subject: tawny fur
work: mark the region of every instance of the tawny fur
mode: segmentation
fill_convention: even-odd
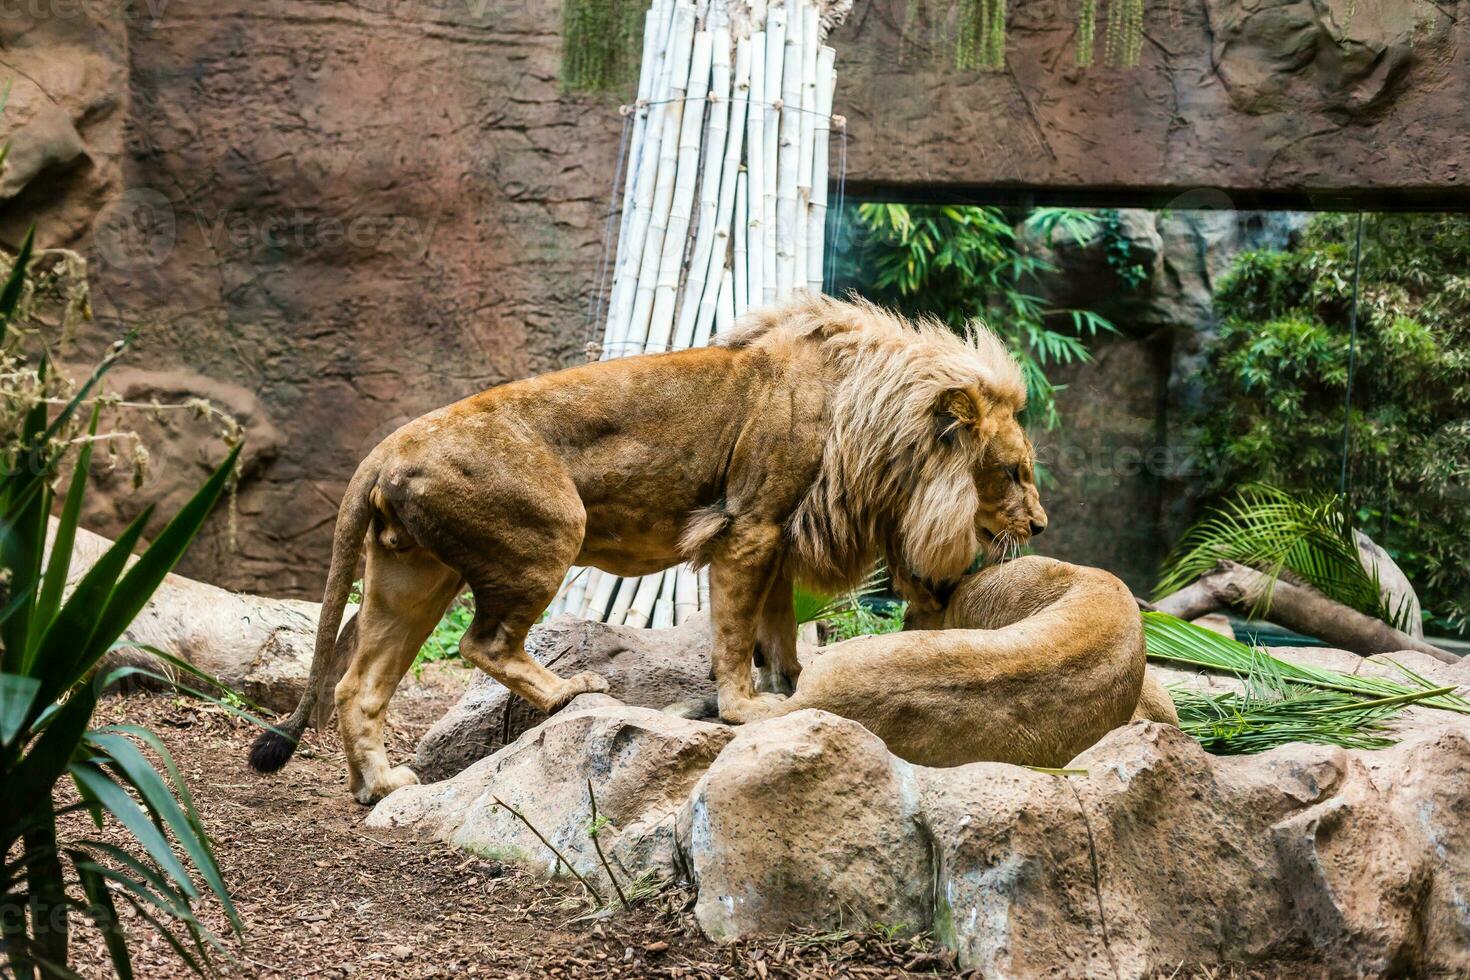
[[[900,588],[917,606],[936,606],[931,589],[958,578],[980,548],[1011,549],[1046,524],[1032,478],[1031,448],[1016,418],[1025,394],[1019,371],[996,339],[983,331],[960,338],[936,324],[912,324],[869,305],[805,298],[748,316],[719,346],[597,363],[500,386],[412,421],[384,440],[357,469],[339,513],[310,684],[295,714],[258,744],[251,761],[264,770],[280,768],[336,675],[335,698],[352,793],[365,803],[417,778],[406,766],[390,767],[381,735],[388,701],[415,653],[455,594],[468,585],[475,597],[475,619],[459,645],[463,656],[543,711],[553,711],[579,693],[606,689],[595,673],[562,679],[526,655],[523,641],[574,563],[625,576],[647,575],[693,555],[711,566],[712,657],[722,718],[737,723],[768,716],[798,677],[791,587],[799,577],[826,586],[852,584],[882,555]],[[366,554],[362,607],[350,629],[336,636],[359,556]],[[760,649],[760,687],[752,683],[750,663]]]
[[[856,720],[883,739],[894,754],[920,765],[948,766],[987,761],[1061,768],[1111,730],[1128,722],[1139,705],[1145,670],[1144,636],[1136,603],[1124,583],[1105,571],[1032,556],[989,567],[965,578],[942,611],[915,616],[904,632],[858,638],[833,645],[809,663],[781,714],[813,707]]]

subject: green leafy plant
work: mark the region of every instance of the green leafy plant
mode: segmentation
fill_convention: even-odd
[[[1054,394],[1060,389],[1046,377],[1049,366],[1090,360],[1085,340],[1115,329],[1105,318],[1084,309],[1052,309],[1033,291],[1040,276],[1056,271],[1049,261],[1022,246],[1020,232],[1029,231],[1048,241],[1058,229],[1085,243],[1098,233],[1094,216],[1076,209],[1040,208],[1032,212],[1017,226],[1004,210],[995,207],[861,203],[854,207],[850,240],[835,243],[839,255],[833,292],[852,290],[911,315],[934,317],[957,329],[979,318],[1004,338],[1021,363],[1028,390],[1027,420],[1054,429],[1060,422]]]
[[[1105,209],[1097,213],[1105,260],[1109,267],[1127,290],[1136,290],[1149,280],[1150,272],[1135,256],[1132,241],[1124,232],[1120,212],[1115,209]]]
[[[1348,501],[1359,527],[1389,552],[1411,580],[1440,629],[1465,631],[1470,613],[1470,274],[1470,217],[1452,214],[1366,215],[1357,342],[1352,344],[1350,328],[1355,220],[1345,215],[1320,215],[1307,226],[1297,247],[1288,251],[1241,254],[1216,293],[1216,309],[1223,320],[1200,375],[1201,402],[1191,421],[1198,438],[1198,458],[1207,498],[1218,498],[1247,483],[1262,482],[1290,489],[1339,486],[1349,365],[1355,360],[1349,430]]]
[[[902,630],[905,603],[875,603],[871,598],[884,589],[887,571],[880,567],[855,589],[845,594],[829,595],[815,592],[799,585],[793,589],[796,624],[817,623],[821,625],[825,640],[832,642],[859,636]]]
[[[1292,493],[1263,484],[1244,486],[1185,534],[1166,562],[1156,594],[1164,597],[1212,570],[1221,559],[1251,566],[1274,580],[1286,570],[1334,600],[1405,630],[1410,608],[1390,609],[1382,599],[1378,577],[1363,567],[1355,541],[1353,516],[1336,494]],[[1261,599],[1261,607],[1269,607],[1269,594]]]
[[[90,727],[100,690],[123,676],[150,672],[131,666],[98,677],[95,669],[185,550],[228,484],[239,447],[129,566],[129,559],[152,515],[151,508],[137,517],[64,598],[64,591],[99,413],[94,403],[85,438],[73,441],[70,427],[109,360],[52,416],[45,397],[5,398],[8,417],[17,417],[0,454],[0,785],[0,922],[8,967],[15,977],[67,977],[71,916],[81,913],[98,928],[118,976],[133,976],[127,935],[116,911],[121,899],[197,972],[208,959],[203,941],[215,939],[194,915],[193,906],[206,890],[219,900],[234,930],[241,926],[200,819],[177,767],[161,741],[146,729],[125,725]],[[0,291],[0,344],[12,366],[25,363],[9,331],[25,288],[32,240],[28,234]],[[57,819],[76,811],[87,812],[99,829],[109,817],[132,835],[140,854],[97,839],[61,839]],[[56,478],[67,453],[80,445],[48,560],[44,549]],[[71,781],[78,802],[60,799],[58,783]],[[45,380],[50,364],[43,357],[29,376]],[[162,774],[144,754],[139,742],[162,762]],[[175,935],[168,923],[182,926],[190,945]]]
[[[1213,754],[1240,754],[1258,752],[1292,742],[1313,742],[1353,748],[1379,748],[1395,742],[1387,723],[1401,710],[1413,704],[1470,714],[1470,702],[1455,693],[1455,687],[1439,686],[1398,664],[1404,681],[1348,674],[1290,663],[1230,638],[1161,613],[1143,613],[1148,656],[1157,661],[1233,674],[1245,683],[1245,693],[1212,694],[1176,689],[1170,691],[1183,729]]]
[[[429,664],[443,661],[460,659],[459,641],[474,619],[474,611],[472,601],[467,592],[453,601],[416,656],[412,668],[416,677],[421,676],[423,669]]]

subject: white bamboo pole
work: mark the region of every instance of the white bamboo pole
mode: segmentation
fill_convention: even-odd
[[[733,296],[732,269],[727,265],[722,272],[717,302],[715,322],[715,333],[722,334],[728,332],[734,323],[735,311]]]
[[[765,140],[764,129],[765,73],[765,32],[757,32],[751,36],[751,65],[749,99],[747,110],[747,138],[746,169],[747,217],[745,226],[737,226],[736,234],[746,242],[747,263],[748,303],[754,305],[761,304],[764,280],[762,261],[763,208]]]
[[[762,203],[762,303],[770,303],[777,298],[776,250],[777,244],[777,173],[779,149],[780,111],[777,105],[781,95],[787,20],[787,11],[784,5],[769,8],[767,17],[764,95],[766,102],[763,113],[764,149]]]
[[[713,255],[716,251],[717,209],[722,168],[728,160],[727,147],[732,106],[728,32],[722,37],[717,33],[714,41],[710,117],[699,190],[699,214],[696,238],[673,338],[674,348],[687,347],[694,333],[694,325]],[[735,91],[739,92],[739,67],[737,63]],[[742,50],[748,46],[746,41],[741,41]]]
[[[588,618],[602,620],[607,615],[620,581],[618,576],[608,573],[601,573],[594,590],[590,591],[588,600],[582,614]]]
[[[664,576],[662,572],[644,576],[638,580],[634,596],[623,620],[624,624],[638,628],[642,628],[648,625],[655,600]]]
[[[682,624],[698,611],[698,575],[686,564],[678,567],[675,576],[674,609],[674,625]]]
[[[782,74],[777,196],[776,237],[776,298],[784,298],[790,295],[795,285],[795,243],[798,208],[797,188],[800,163],[802,26],[804,18],[799,6],[792,11],[787,27]]]
[[[748,223],[748,186],[746,173],[742,172],[737,175],[733,224],[735,229],[732,259],[734,308],[737,315],[743,314],[749,304],[749,274],[746,235],[744,231]]]
[[[819,41],[819,9],[814,3],[803,6],[801,109],[799,120],[797,204],[795,236],[796,244],[793,289],[804,290],[807,285],[808,218],[812,189],[813,140],[815,128],[816,82]]]
[[[673,7],[665,43],[660,52],[660,63],[645,131],[647,136],[641,152],[633,209],[626,236],[619,240],[615,288],[617,303],[611,307],[604,343],[604,358],[622,356],[627,352],[633,308],[635,304],[638,278],[652,217],[657,190],[664,132],[668,129],[668,117],[682,112],[682,102],[672,101],[677,66],[688,47],[694,25],[694,9],[690,0],[680,0]]]
[[[574,578],[566,590],[563,600],[559,605],[558,613],[569,613],[578,614],[585,596],[585,592],[592,569],[583,567],[573,567],[572,572]]]
[[[819,58],[814,140],[811,208],[808,217],[807,281],[809,289],[815,294],[821,293],[824,283],[825,234],[828,190],[830,122],[835,84],[835,50],[829,46],[822,46]]]
[[[706,567],[699,570],[698,575],[698,598],[699,608],[706,610],[710,608],[710,586],[709,569]]]
[[[702,46],[697,38],[691,47],[687,32],[692,29],[693,21],[691,7],[689,16],[676,22],[676,33],[671,43],[678,46],[671,53],[672,69],[669,111],[665,116],[650,220],[636,277],[636,288],[632,302],[632,312],[626,328],[626,343],[630,352],[640,352],[645,349],[664,243],[674,197],[679,162],[681,137],[686,111],[688,88],[695,76],[708,78],[710,47],[708,33],[702,34],[704,41]],[[702,47],[704,58],[702,66],[695,64],[693,55]]]
[[[616,587],[616,592],[612,599],[611,606],[604,621],[613,625],[618,625],[623,623],[642,579],[638,577],[617,579],[613,577]]]
[[[654,629],[663,629],[675,626],[674,600],[667,595],[661,595],[655,601],[650,626]]]
[[[593,600],[597,589],[604,575],[602,571],[594,567],[588,566],[580,595],[575,603],[568,602],[565,611],[573,616],[586,617],[587,609]]]

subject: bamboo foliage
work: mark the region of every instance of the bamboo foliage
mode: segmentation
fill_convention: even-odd
[[[644,19],[636,102],[625,110],[632,116],[617,246],[600,356],[604,359],[706,344],[752,306],[779,300],[799,290],[822,290],[835,52],[821,43],[826,32],[846,15],[852,0],[653,0]],[[708,573],[683,567],[628,579],[594,569],[573,568],[549,610],[634,626],[671,627],[709,605]]]

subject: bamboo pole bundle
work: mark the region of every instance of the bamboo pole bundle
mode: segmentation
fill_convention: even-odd
[[[630,349],[641,352],[646,344],[656,285],[670,213],[673,203],[688,89],[698,67],[707,78],[711,49],[708,34],[702,31],[703,45],[697,36],[687,50],[683,45],[671,53],[672,81],[664,123],[648,228],[638,268],[630,318],[626,325],[625,342]],[[680,44],[682,35],[693,28],[692,16],[678,20],[672,44]],[[701,53],[703,58],[702,66],[694,58]]]
[[[679,142],[678,169],[655,287],[645,350],[661,351],[670,349],[674,327],[674,315],[681,270],[687,249],[694,197],[701,170],[701,146],[704,133],[704,111],[712,73],[723,90],[723,98],[712,106],[710,145],[724,144],[724,132],[728,124],[728,99],[730,83],[729,32],[722,28],[715,32],[701,31],[696,37],[687,92],[687,101]],[[704,169],[718,166],[724,157],[711,152],[703,155]]]
[[[681,0],[673,6],[668,29],[661,34],[668,41],[658,55],[659,63],[645,127],[645,145],[639,150],[633,209],[626,233],[619,241],[614,286],[616,302],[611,305],[604,340],[604,357],[621,356],[628,341],[641,260],[651,223],[658,182],[663,140],[669,115],[682,111],[682,102],[671,101],[681,52],[687,48],[694,24],[694,8],[690,0]]]
[[[821,289],[834,58],[821,37],[851,6],[844,0],[650,0],[623,192],[623,208],[604,338],[604,357],[703,345],[751,306],[784,298],[799,289]],[[665,627],[681,622],[709,603],[709,574],[681,567],[630,579],[592,569],[572,569],[552,609],[637,626]]]
[[[787,27],[782,72],[778,146],[776,208],[776,298],[788,297],[795,285],[795,236],[798,213],[797,189],[800,157],[802,28],[804,19],[799,6],[792,10]]]
[[[691,346],[703,296],[708,289],[711,269],[718,267],[730,240],[732,190],[727,192],[727,185],[732,187],[739,169],[745,122],[744,101],[748,99],[751,60],[749,40],[737,42],[732,98],[712,108],[705,168],[700,187],[701,210],[695,248],[691,260],[674,341],[675,348]],[[715,72],[718,81],[720,68],[717,60]],[[725,88],[728,96],[730,87],[727,77]],[[717,114],[721,125],[716,127]]]
[[[822,46],[818,65],[813,150],[811,204],[807,219],[808,223],[807,279],[808,287],[814,294],[821,294],[824,283],[825,234],[827,204],[829,157],[830,122],[835,84],[835,50],[829,46]]]
[[[779,106],[785,55],[787,12],[784,6],[770,8],[767,21],[764,94],[766,101],[763,124],[765,158],[763,163],[762,216],[763,227],[761,253],[762,263],[762,303],[769,303],[777,300],[777,167],[779,152],[780,111]]]
[[[694,315],[691,333],[686,337],[686,345],[701,346],[708,342],[716,318],[719,281],[718,272],[727,263],[734,217],[735,192],[740,172],[739,163],[744,133],[744,117],[739,115],[730,127],[721,177],[715,221],[715,248],[708,257],[708,269],[701,275],[704,281],[703,294]],[[748,55],[738,67],[743,68],[748,78],[749,60]],[[687,294],[686,303],[693,300],[692,294]]]

